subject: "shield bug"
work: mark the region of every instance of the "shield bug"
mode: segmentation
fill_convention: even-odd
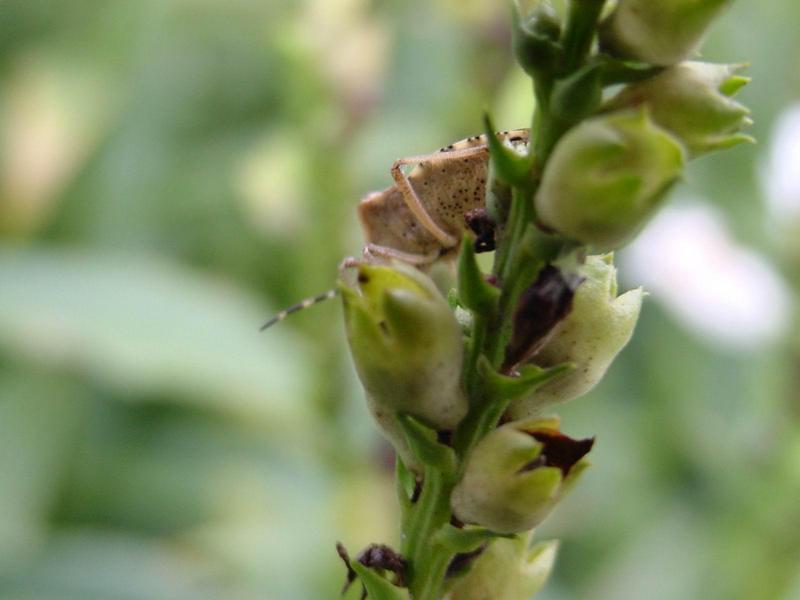
[[[429,265],[441,258],[454,256],[462,235],[470,223],[470,217],[485,207],[485,202],[489,152],[485,135],[478,135],[456,142],[432,154],[397,159],[389,169],[395,184],[382,191],[369,194],[359,203],[358,212],[366,240],[363,252],[363,260],[396,259],[419,266]],[[528,131],[524,129],[497,133],[499,138],[513,148],[525,148],[528,141]],[[407,174],[403,168],[411,166]]]
[[[395,184],[383,190],[368,194],[358,204],[358,214],[366,240],[361,258],[348,257],[342,263],[341,268],[347,268],[361,262],[382,262],[394,259],[423,268],[439,260],[454,258],[464,231],[469,230],[475,234],[480,250],[493,249],[493,233],[485,208],[489,155],[486,135],[482,134],[455,142],[431,154],[402,158],[395,161],[389,169]],[[264,324],[260,330],[268,328],[293,313],[335,296],[337,290],[330,290],[285,309]],[[527,149],[528,129],[497,132],[498,138],[512,149],[519,150]]]

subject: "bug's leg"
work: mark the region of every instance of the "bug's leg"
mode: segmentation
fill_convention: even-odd
[[[440,251],[436,250],[426,254],[420,254],[404,252],[390,247],[369,243],[364,246],[363,253],[364,261],[369,262],[374,262],[376,256],[386,259],[395,259],[411,265],[418,266],[428,265],[436,261],[440,255]]]
[[[338,270],[340,274],[351,268],[356,267],[365,262],[364,259],[348,256],[343,259],[338,266]]]
[[[406,204],[423,227],[432,235],[446,248],[451,248],[457,245],[459,240],[445,231],[435,223],[421,202],[416,192],[411,185],[407,175],[401,170],[404,165],[424,163],[433,164],[451,161],[487,152],[486,146],[482,145],[473,147],[435,153],[428,155],[403,158],[396,160],[391,167],[391,174]]]
[[[440,254],[438,250],[427,254],[416,254],[400,251],[390,247],[369,243],[363,247],[363,253],[361,258],[351,257],[347,257],[341,261],[338,267],[340,278],[346,281],[348,270],[366,264],[380,263],[388,259],[398,260],[410,265],[419,266],[424,266],[429,265],[436,261]]]
[[[351,273],[351,269],[357,268],[362,265],[368,263],[369,261],[363,257],[359,258],[348,256],[341,261],[338,266],[339,282],[345,282],[349,285],[354,285],[353,277]]]

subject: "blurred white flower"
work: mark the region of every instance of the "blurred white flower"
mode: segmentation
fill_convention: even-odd
[[[773,129],[767,164],[761,173],[769,207],[777,219],[789,218],[795,220],[800,219],[800,102],[785,110],[777,120]]]
[[[0,229],[7,233],[30,234],[45,223],[63,188],[107,130],[115,105],[115,86],[97,72],[82,64],[64,63],[57,58],[32,54],[20,57],[12,66],[0,96]]]
[[[298,25],[297,36],[313,53],[324,75],[348,110],[357,116],[369,110],[379,98],[387,65],[390,36],[387,26],[374,14],[368,0],[312,0],[307,3]]]
[[[782,334],[789,322],[790,305],[788,292],[785,283],[764,257],[753,250],[736,244],[718,213],[708,205],[692,204],[668,207],[659,214],[637,240],[621,257],[625,266],[622,270],[637,284],[641,284],[681,322],[689,329],[704,339],[728,347],[742,350],[757,347],[775,340]]]
[[[305,155],[306,147],[291,131],[279,130],[271,133],[243,154],[234,173],[234,185],[241,201],[241,205],[249,221],[270,237],[297,235],[309,216],[307,212],[307,190],[303,182],[308,179]]]

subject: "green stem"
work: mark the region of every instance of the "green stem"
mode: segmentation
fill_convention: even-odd
[[[440,545],[435,545],[428,558],[428,567],[419,579],[418,585],[419,591],[412,597],[416,600],[441,600],[444,581],[448,566],[455,555]]]
[[[517,301],[521,292],[527,283],[521,276],[525,271],[520,264],[520,244],[533,217],[533,199],[534,190],[525,188],[514,188],[512,195],[512,206],[508,225],[509,235],[507,242],[509,246],[508,259],[501,267],[500,278],[502,285],[495,322],[496,328],[492,336],[488,336],[483,353],[495,367],[499,368],[504,358],[505,348],[510,339],[513,321],[513,316]]]
[[[489,431],[497,426],[509,403],[486,397],[480,381],[478,362],[482,354],[486,356],[494,367],[499,369],[505,357],[505,348],[511,336],[514,312],[520,293],[532,281],[542,257],[536,248],[522,250],[521,243],[534,217],[533,200],[545,161],[561,132],[555,130],[548,109],[548,103],[553,79],[543,78],[536,82],[537,107],[534,119],[532,147],[536,158],[531,160],[530,184],[514,187],[508,218],[501,228],[492,272],[499,279],[501,290],[495,315],[473,315],[473,329],[464,368],[464,384],[471,409],[454,433],[452,443],[459,461],[457,477],[449,477],[431,466],[425,466],[420,497],[404,511],[402,553],[408,561],[407,579],[410,595],[415,600],[441,600],[447,568],[454,556],[453,552],[433,541],[436,532],[451,521],[450,496],[472,450]]]
[[[486,317],[476,313],[474,317],[469,349],[469,354],[465,366],[465,386],[470,404],[479,398],[477,389],[478,381],[477,363],[484,348],[488,327],[488,321]]]
[[[565,29],[562,40],[562,44],[564,49],[563,70],[567,73],[574,71],[585,61],[590,52],[598,21],[606,0],[571,0]]]
[[[449,523],[451,516],[449,501],[454,483],[433,467],[425,467],[422,491],[417,501],[409,512],[406,521],[403,525],[404,538],[401,552],[409,562],[408,583],[412,598],[416,600],[440,600],[439,591],[442,585],[447,566],[452,558],[452,554],[440,545],[431,542],[433,535],[443,526]]]

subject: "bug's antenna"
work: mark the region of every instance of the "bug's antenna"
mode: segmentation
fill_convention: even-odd
[[[336,297],[339,293],[337,289],[332,289],[313,297],[307,298],[298,303],[287,308],[279,312],[260,327],[259,331],[263,331],[275,324],[283,320],[291,314],[310,307],[326,300]]]

